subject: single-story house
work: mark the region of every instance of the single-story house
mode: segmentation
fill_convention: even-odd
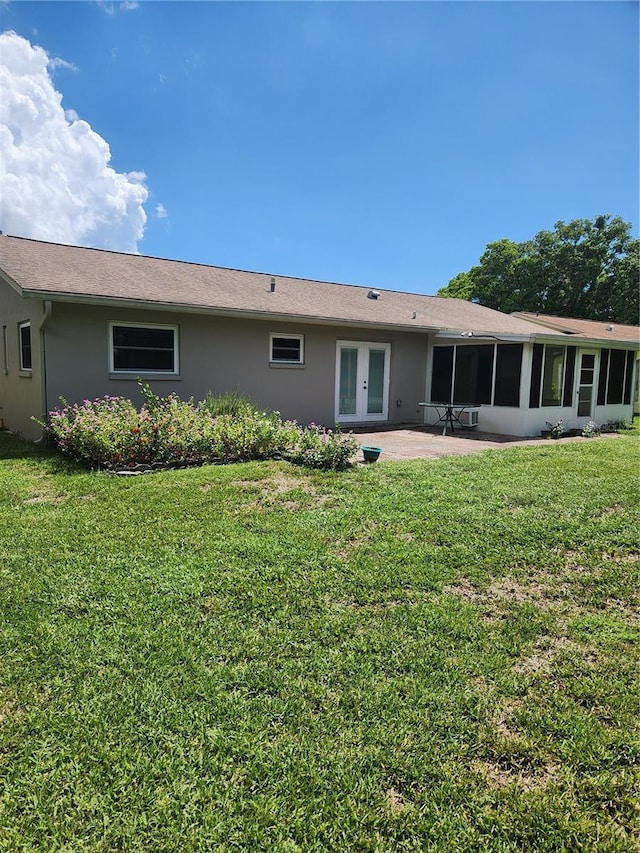
[[[477,404],[479,429],[520,436],[533,435],[562,417],[568,427],[632,418],[639,328],[503,313],[466,301],[253,272],[0,236],[0,416],[6,428],[36,439],[41,431],[31,416],[42,417],[64,398],[71,403],[106,395],[123,395],[139,400],[138,377],[149,382],[157,394],[176,392],[183,399],[236,390],[287,418],[345,427],[434,422],[436,410],[418,406],[422,401]]]

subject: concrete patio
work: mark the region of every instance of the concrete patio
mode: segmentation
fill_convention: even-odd
[[[360,444],[383,448],[380,460],[438,459],[448,456],[467,455],[490,449],[499,449],[507,447],[550,444],[550,439],[519,437],[480,432],[473,430],[458,430],[443,437],[441,428],[428,427],[416,425],[393,429],[383,429],[367,432],[354,429],[354,433]],[[562,443],[570,441],[585,441],[582,437],[561,439]],[[616,437],[610,434],[606,437]]]

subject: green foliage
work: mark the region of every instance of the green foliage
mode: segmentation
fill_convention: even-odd
[[[214,418],[222,415],[239,416],[244,415],[257,414],[259,410],[251,399],[237,391],[232,391],[218,395],[214,395],[210,392],[201,404]]]
[[[565,431],[564,419],[560,418],[557,422],[553,423],[547,421],[546,425],[549,432],[550,438],[555,439],[561,438]]]
[[[359,444],[356,438],[351,434],[345,435],[338,430],[328,430],[313,424],[303,430],[299,430],[286,454],[287,458],[306,467],[339,470],[346,468],[359,449]]]
[[[212,462],[244,461],[253,459],[284,458],[309,467],[336,469],[347,467],[359,447],[353,436],[320,429],[314,425],[306,429],[282,420],[277,412],[262,413],[247,399],[234,394],[215,399],[210,395],[202,404],[181,400],[175,393],[161,398],[145,383],[140,383],[144,402],[139,412],[130,400],[110,396],[52,410],[43,429],[59,449],[77,460],[95,467],[122,469],[139,466],[195,465]]]
[[[582,436],[588,438],[592,438],[600,435],[601,430],[595,422],[591,420],[582,428]]]
[[[66,851],[70,853],[231,851],[417,853],[631,853],[637,851],[638,787],[640,783],[638,583],[638,437],[626,436],[487,452],[475,456],[362,466],[345,474],[304,469],[277,460],[195,468],[132,478],[104,477],[8,434],[0,434],[0,764],[0,852]]]
[[[542,230],[531,240],[519,243],[504,239],[488,244],[477,266],[456,276],[437,293],[441,296],[464,298],[507,313],[517,311],[538,312],[569,317],[633,324],[638,324],[640,305],[640,240],[631,238],[631,226],[620,217],[596,216],[593,221],[584,219],[556,223],[553,231]]]

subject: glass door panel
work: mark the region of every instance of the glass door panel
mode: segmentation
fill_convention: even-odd
[[[382,349],[369,349],[369,357],[367,390],[367,414],[382,414],[384,410],[385,368],[386,362],[386,350]]]
[[[339,384],[339,396],[338,415],[357,415],[357,385],[358,363],[358,349],[341,347],[340,351]]]

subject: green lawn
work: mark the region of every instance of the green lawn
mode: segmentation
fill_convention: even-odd
[[[638,571],[639,439],[637,435],[558,443],[431,462],[382,463],[341,473],[319,473],[271,461],[122,478],[87,472],[5,434],[0,435],[0,851],[531,851],[630,851],[638,849],[640,762]]]

